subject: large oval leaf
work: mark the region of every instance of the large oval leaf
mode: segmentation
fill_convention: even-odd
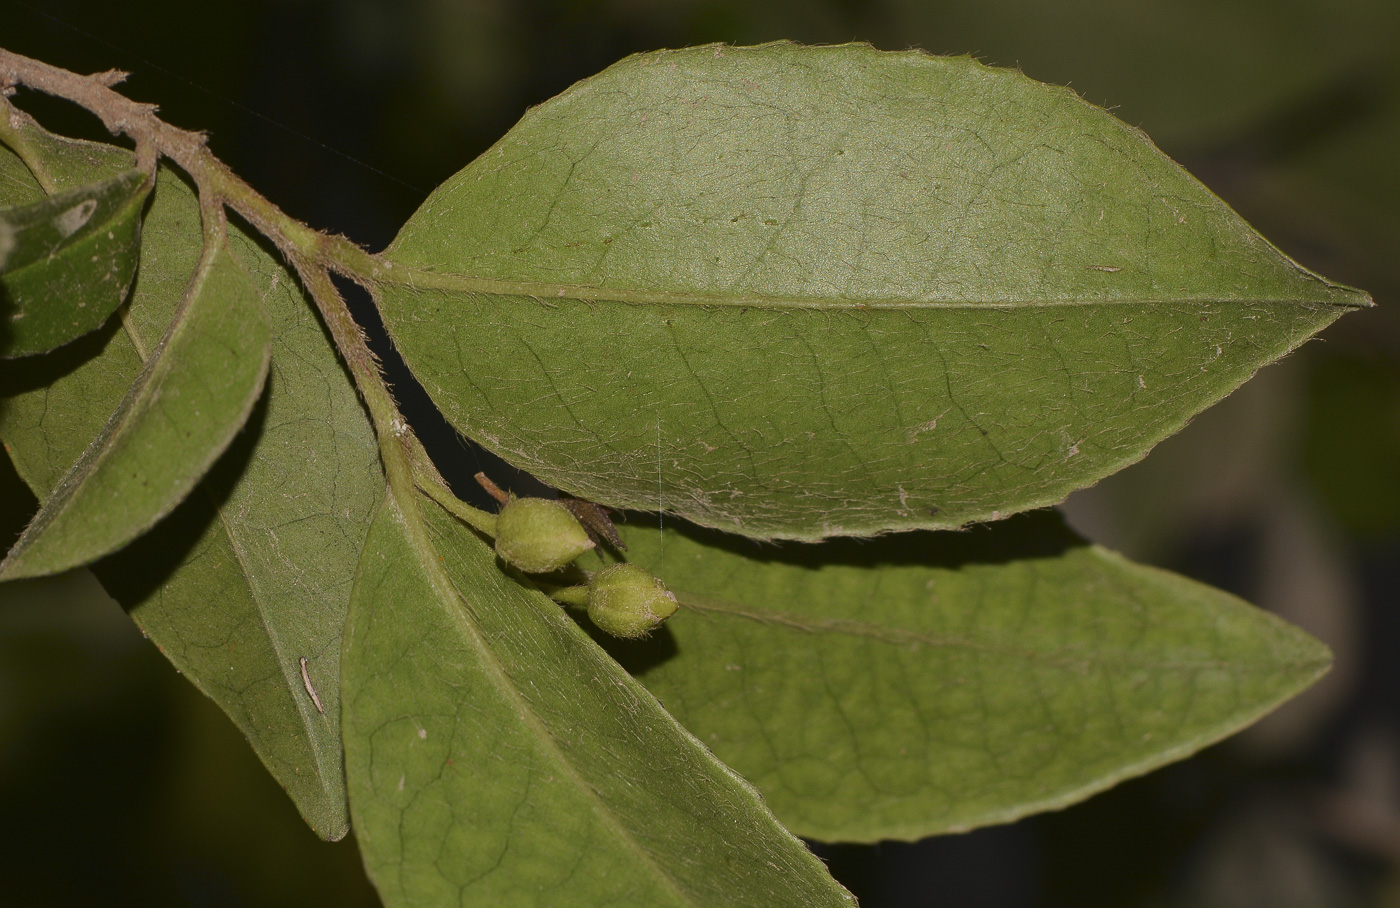
[[[633,56],[530,112],[502,141],[432,194],[385,254],[377,296],[394,341],[443,412],[463,433],[563,489],[611,505],[664,510],[748,536],[809,539],[919,527],[954,527],[1049,503],[1126,465],[1253,374],[1367,297],[1319,278],[1287,259],[1139,133],[1071,93],[974,62],[853,46],[810,48],[782,44],[753,48],[710,47]]]
[[[803,845],[777,823],[751,788],[712,756],[544,596],[517,585],[499,570],[491,547],[431,501],[399,502],[391,492],[371,529],[357,574],[346,631],[344,658],[346,761],[357,838],[381,895],[390,908],[456,905],[813,907],[855,904]]]
[[[1187,755],[1242,728],[1312,683],[1331,663],[1326,647],[1300,631],[1224,592],[1161,570],[1138,565],[1074,537],[1054,513],[1041,512],[963,534],[907,534],[874,541],[777,548],[695,529],[623,524],[629,559],[658,573],[681,599],[682,610],[647,644],[607,643],[664,705],[722,759],[755,784],[779,819],[800,835],[831,841],[914,839],[1000,822],[1068,804]]]
[[[195,487],[245,422],[263,388],[271,351],[269,316],[252,281],[222,239],[207,248],[182,303],[163,338],[97,438],[54,490],[0,567],[0,581],[60,572],[107,555],[139,536],[167,514]]]

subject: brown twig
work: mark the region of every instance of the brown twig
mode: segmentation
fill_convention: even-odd
[[[474,477],[478,484],[499,503],[503,505],[507,503],[511,500],[512,496],[508,493],[504,491],[498,486],[483,472],[478,472]]]
[[[138,166],[147,171],[153,170],[158,153],[168,155],[185,169],[185,164],[204,150],[204,136],[171,127],[156,116],[157,105],[135,102],[113,91],[111,87],[123,81],[127,74],[116,70],[82,76],[0,48],[0,89],[8,93],[20,85],[71,101],[96,115],[112,135],[124,135],[136,141]],[[190,172],[198,183],[197,174]]]

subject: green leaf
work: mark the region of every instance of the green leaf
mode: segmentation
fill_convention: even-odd
[[[752,48],[706,47],[633,56],[532,110],[501,142],[434,192],[386,252],[376,295],[395,343],[440,408],[463,433],[560,488],[603,504],[674,512],[698,523],[761,538],[811,539],[913,528],[952,528],[1047,504],[1128,464],[1268,364],[1368,297],[1317,277],[1283,256],[1141,134],[1067,91],[965,60],[850,46],[812,48],[781,44]]]
[[[107,180],[53,195],[28,205],[0,210],[0,293],[6,294],[9,304],[7,332],[0,354],[9,357],[45,352],[99,327],[124,300],[136,268],[140,242],[141,211],[152,182],[140,170],[131,170]]]
[[[225,709],[319,835],[338,840],[348,829],[340,735],[339,692],[340,642],[355,564],[383,485],[373,433],[350,382],[295,280],[264,248],[230,224],[229,248],[255,285],[272,321],[273,348],[267,390],[242,433],[182,506],[127,548],[93,567],[103,584],[182,673]],[[47,355],[0,363],[0,434],[20,474],[43,502],[103,426],[168,325],[201,258],[199,203],[183,180],[162,169],[143,229],[141,266],[127,311],[103,329]],[[87,180],[100,166],[130,167],[130,156],[109,148],[42,135],[44,144],[89,160]],[[0,179],[1,204],[37,187]],[[317,710],[301,678],[301,657],[324,712]],[[6,152],[0,148],[0,174],[14,174]],[[58,153],[45,159],[54,170],[70,157]]]
[[[33,204],[44,200],[48,195],[23,161],[12,152],[0,154],[0,199],[4,199],[7,206],[19,206]],[[6,109],[0,101],[0,115],[4,114]],[[0,131],[0,145],[4,145],[4,134]],[[10,106],[10,112],[15,110]]]
[[[693,528],[623,525],[629,560],[657,573],[678,596],[683,608],[646,644],[605,643],[680,722],[759,789],[778,818],[797,834],[823,840],[913,839],[986,825],[1068,805],[1117,783],[1188,755],[1243,728],[1313,682],[1331,663],[1327,649],[1308,635],[1220,590],[1124,558],[1074,537],[1054,513],[1040,512],[961,534],[928,533],[777,548]]]
[[[105,427],[55,489],[0,567],[0,581],[54,574],[110,554],[150,528],[187,496],[244,424],[264,386],[271,350],[270,320],[255,286],[223,241],[209,246],[171,326]]]
[[[71,190],[117,176],[136,167],[135,157],[129,152],[106,144],[68,138],[48,132],[26,113],[16,108],[5,97],[0,97],[0,143],[9,151],[0,167],[0,205],[11,206],[33,203],[53,194]]]
[[[355,583],[344,654],[346,761],[357,840],[386,905],[396,908],[452,904],[584,906],[615,905],[817,906],[854,904],[814,857],[772,818],[752,789],[702,747],[549,600],[510,581],[496,565],[489,546],[427,499],[402,505],[390,494],[371,530]]]

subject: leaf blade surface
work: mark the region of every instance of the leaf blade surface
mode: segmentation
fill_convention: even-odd
[[[683,608],[667,622],[665,634],[641,646],[608,646],[688,729],[758,788],[779,819],[803,837],[837,841],[914,839],[1002,822],[1064,806],[1201,749],[1239,730],[1310,684],[1331,664],[1326,647],[1294,628],[1225,593],[1170,573],[1136,564],[1074,537],[1055,514],[1036,513],[957,535],[921,533],[870,541],[762,548],[710,532],[623,524],[629,559],[659,574],[679,597]]]
[[[8,332],[0,355],[11,357],[43,353],[99,327],[125,299],[137,265],[140,242],[141,211],[151,185],[146,175],[136,169],[103,181],[50,196],[29,205],[0,210],[0,234],[9,238],[0,242],[0,285],[10,304]]]
[[[517,585],[499,570],[490,547],[425,498],[417,503],[422,518],[406,515],[390,494],[367,541],[348,621],[344,659],[347,767],[357,837],[384,902],[393,907],[455,903],[507,905],[850,905],[852,901],[805,848],[773,820],[749,786],[711,756],[542,595]]]
[[[269,318],[255,287],[224,242],[209,246],[169,330],[102,431],[52,493],[0,567],[0,580],[54,574],[110,554],[153,526],[185,498],[241,429],[264,387],[272,345]]]
[[[432,194],[385,253],[376,296],[399,349],[440,408],[462,432],[569,493],[611,505],[674,512],[695,522],[760,538],[814,539],[916,528],[952,528],[1047,504],[1128,464],[1252,374],[1367,298],[1293,264],[1137,132],[1066,91],[970,61],[842,47],[699,48],[633,56],[531,111],[502,141]]]
[[[272,316],[274,343],[267,389],[245,431],[186,502],[125,550],[93,566],[100,580],[177,668],[229,715],[317,833],[330,840],[344,837],[348,824],[339,723],[339,643],[355,565],[383,483],[373,431],[352,386],[295,279],[268,251],[230,224],[229,243]],[[201,256],[199,204],[188,184],[162,168],[144,227],[141,268],[123,319],[50,354],[0,363],[0,436],[23,478],[42,502],[105,424],[169,323]],[[55,137],[25,120],[32,161],[56,190],[132,166],[130,156],[117,149]],[[0,147],[0,188],[6,200],[31,202],[45,191],[16,157]],[[325,711],[317,710],[301,679],[302,656]]]

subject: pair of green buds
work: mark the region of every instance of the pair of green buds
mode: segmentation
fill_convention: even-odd
[[[511,498],[496,517],[495,550],[505,562],[529,574],[544,574],[562,570],[596,545],[574,514],[556,501],[538,498]],[[647,636],[679,608],[676,598],[659,579],[641,567],[620,562],[594,572],[586,585],[569,587],[552,592],[552,597],[564,604],[586,606],[591,621],[600,629],[614,636],[633,639]]]

